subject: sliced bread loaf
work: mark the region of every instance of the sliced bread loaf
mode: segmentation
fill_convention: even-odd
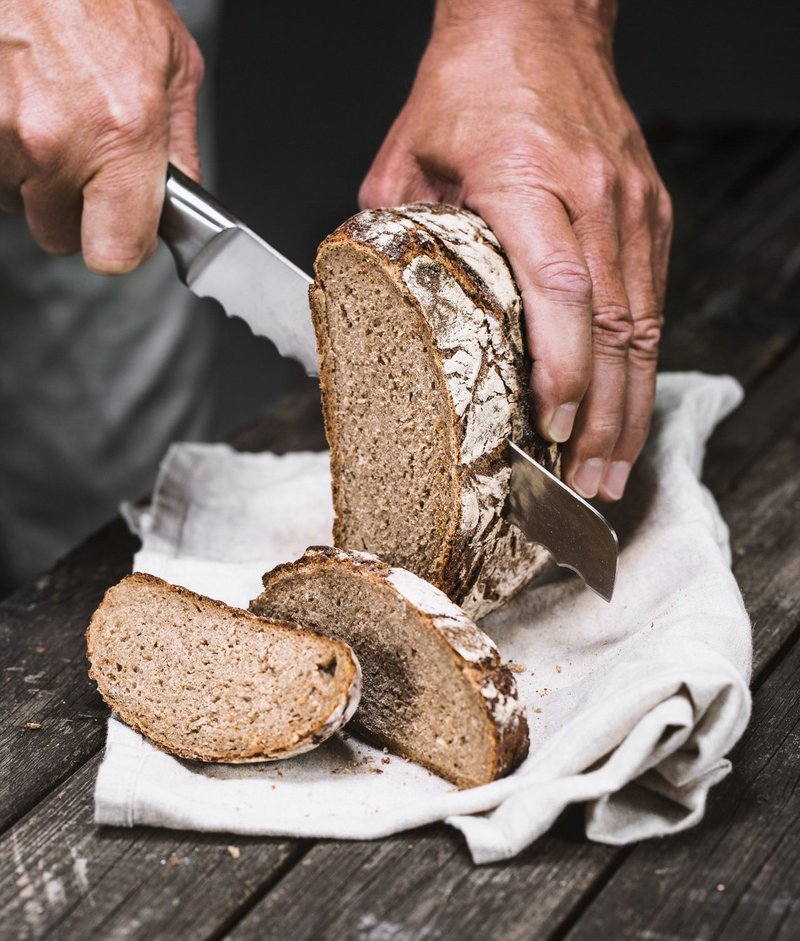
[[[528,373],[521,331],[521,299],[500,245],[483,221],[473,213],[447,206],[415,204],[391,209],[363,211],[346,222],[319,246],[310,296],[317,336],[326,431],[330,446],[335,516],[334,541],[337,546],[373,552],[390,563],[409,569],[440,588],[472,617],[482,616],[512,596],[545,566],[547,551],[532,545],[506,518],[510,473],[505,441],[509,436],[552,470],[558,470],[557,449],[533,435],[528,418]]]
[[[261,618],[144,574],[132,574],[107,591],[86,632],[90,672],[106,702],[125,722],[164,749],[186,758],[223,762],[246,762],[288,757],[314,748],[349,720],[358,705],[361,681],[360,666],[351,649],[343,642],[288,623]]]
[[[519,702],[514,677],[502,663],[494,643],[443,593],[406,570],[394,568],[368,554],[314,546],[295,563],[281,565],[264,576],[264,592],[250,604],[251,610],[260,615],[299,620],[322,633],[342,639],[356,651],[364,672],[363,696],[351,726],[363,731],[373,741],[419,763],[462,787],[478,786],[512,772],[526,756],[529,743],[527,721],[523,705]]]

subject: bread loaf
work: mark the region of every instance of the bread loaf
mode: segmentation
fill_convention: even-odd
[[[548,553],[530,543],[506,518],[510,473],[505,442],[509,436],[552,470],[557,470],[557,450],[532,433],[528,415],[528,367],[522,339],[520,296],[499,243],[482,220],[473,213],[447,206],[415,204],[391,209],[363,211],[346,222],[319,246],[310,296],[317,336],[326,431],[330,446],[335,516],[334,542],[341,547],[372,552],[393,565],[407,568],[444,591],[472,617],[480,617],[511,597],[544,566]]]
[[[164,749],[185,758],[222,762],[246,762],[288,757],[314,748],[348,721],[360,701],[360,667],[351,649],[343,642],[288,623],[261,618],[144,574],[133,574],[109,589],[87,628],[87,642],[90,672],[106,702],[125,722]]]
[[[393,568],[369,554],[315,546],[296,562],[279,566],[264,576],[264,591],[249,606],[258,615],[298,620],[324,634],[342,639],[356,651],[363,670],[363,697],[350,726],[360,730],[376,743],[417,762],[462,787],[481,785],[513,771],[526,756],[529,744],[527,719],[511,672],[502,665],[495,645],[465,614],[440,591],[406,570]]]

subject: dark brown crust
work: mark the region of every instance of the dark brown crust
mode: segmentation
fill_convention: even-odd
[[[331,451],[333,501],[335,514],[334,544],[344,545],[343,515],[344,508],[338,486],[342,471],[332,397],[326,393],[332,382],[328,361],[328,327],[324,288],[320,284],[320,260],[329,249],[346,248],[370,256],[413,309],[420,310],[419,321],[439,366],[438,373],[444,377],[444,364],[431,323],[403,280],[402,272],[416,257],[425,256],[433,262],[428,275],[435,275],[437,267],[455,281],[474,304],[493,318],[505,339],[505,345],[521,388],[526,388],[530,361],[526,350],[517,353],[517,344],[511,341],[509,316],[485,282],[435,234],[402,210],[421,211],[431,214],[459,213],[454,207],[420,203],[412,206],[379,211],[412,225],[378,248],[368,243],[364,214],[352,216],[321,243],[315,268],[317,281],[309,290],[320,358],[320,371],[325,427]],[[476,552],[470,533],[460,531],[460,519],[455,513],[442,540],[442,550],[429,580],[458,602],[466,599],[484,572],[484,555]],[[449,430],[452,462],[457,474],[455,507],[459,507],[461,494],[467,487],[466,479],[482,475],[491,476],[508,466],[504,445],[484,455],[467,468],[463,465],[460,452],[465,427],[453,410],[446,426]],[[527,396],[520,396],[515,410],[513,433],[516,442],[547,468],[557,472],[558,463],[554,448],[533,432]],[[498,522],[498,538],[516,542],[523,551],[531,551],[526,539],[504,516]],[[484,595],[489,601],[506,601],[513,595],[487,586]],[[500,248],[484,239],[493,251],[506,259]],[[534,567],[531,577],[539,570]]]
[[[514,772],[527,757],[530,747],[529,725],[524,711],[507,723],[494,722],[496,766],[494,779],[505,777]],[[511,671],[503,664],[492,670],[483,671],[475,677],[475,682],[482,688],[492,686],[503,695],[510,698],[517,698],[518,694],[516,681]]]
[[[512,700],[518,699],[515,678],[509,669],[503,665],[492,641],[464,614],[465,629],[484,639],[485,654],[475,659],[464,659],[436,623],[437,618],[419,607],[388,580],[393,570],[389,565],[374,557],[335,548],[318,546],[309,548],[299,560],[278,566],[263,576],[264,594],[251,601],[251,611],[269,611],[269,600],[263,597],[270,587],[288,577],[313,577],[314,572],[325,566],[345,566],[351,571],[370,580],[382,590],[390,589],[403,599],[406,605],[420,618],[452,657],[455,667],[469,682],[485,716],[487,775],[481,779],[461,778],[448,774],[446,770],[423,761],[404,750],[401,743],[367,732],[360,723],[357,711],[349,728],[357,730],[362,737],[381,746],[387,746],[401,756],[411,759],[462,788],[478,786],[509,774],[517,768],[529,753],[529,733],[527,719],[523,708],[508,721],[499,721],[495,714],[496,703],[483,692],[491,689]]]
[[[95,682],[104,701],[127,725],[147,738],[160,748],[181,758],[210,762],[234,762],[261,761],[290,756],[291,752],[279,747],[271,754],[256,751],[244,756],[228,757],[183,749],[155,735],[149,727],[134,715],[120,708],[119,703],[104,690],[104,677],[96,672],[93,661],[92,633],[105,615],[104,608],[106,601],[117,589],[126,584],[137,583],[160,589],[205,606],[249,621],[255,630],[275,630],[286,633],[311,635],[335,646],[339,662],[348,665],[344,687],[349,690],[358,670],[352,651],[344,642],[290,622],[258,616],[247,610],[227,605],[215,599],[209,598],[146,573],[133,573],[108,589],[94,613],[85,633],[87,645],[87,658],[90,664],[88,675]],[[319,737],[328,720],[326,719],[307,735],[303,741],[303,745],[316,745],[329,736]]]

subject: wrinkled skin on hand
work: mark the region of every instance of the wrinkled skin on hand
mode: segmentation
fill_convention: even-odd
[[[154,251],[169,158],[195,178],[200,177],[196,137],[196,100],[203,73],[202,55],[168,0],[2,0],[0,16],[0,209],[24,213],[33,237],[46,252],[65,254],[82,250],[87,266],[98,273],[113,274],[131,271]]]
[[[580,494],[614,500],[622,495],[629,472],[645,441],[651,417],[671,229],[671,205],[638,127],[616,83],[611,51],[614,5],[573,0],[471,0],[439,0],[432,36],[410,95],[361,187],[360,202],[366,208],[420,200],[448,202],[470,208],[482,215],[503,244],[523,297],[527,338],[533,361],[531,391],[538,430],[550,440],[565,442],[563,476]]]

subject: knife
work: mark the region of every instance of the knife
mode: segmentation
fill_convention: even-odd
[[[168,166],[165,199],[158,232],[174,256],[179,277],[197,297],[210,296],[219,301],[228,315],[242,317],[255,335],[269,337],[282,355],[298,360],[309,375],[318,376],[316,341],[309,308],[308,292],[312,279],[247,227],[194,181],[173,166]]]
[[[559,566],[567,567],[579,574],[589,588],[609,602],[612,598],[618,565],[619,547],[616,532],[602,514],[508,438],[506,442],[511,465],[510,504],[509,519],[525,534],[529,541],[544,546]]]
[[[243,318],[256,335],[269,337],[281,354],[298,360],[309,375],[318,376],[316,340],[309,308],[308,291],[312,279],[258,236],[190,178],[170,164],[159,233],[174,256],[179,277],[197,297],[211,296],[220,302],[227,314]],[[530,541],[545,546],[558,564],[576,571],[591,589],[609,602],[613,593],[619,552],[616,534],[603,515],[515,444],[507,441],[511,468],[510,520],[522,530]]]

